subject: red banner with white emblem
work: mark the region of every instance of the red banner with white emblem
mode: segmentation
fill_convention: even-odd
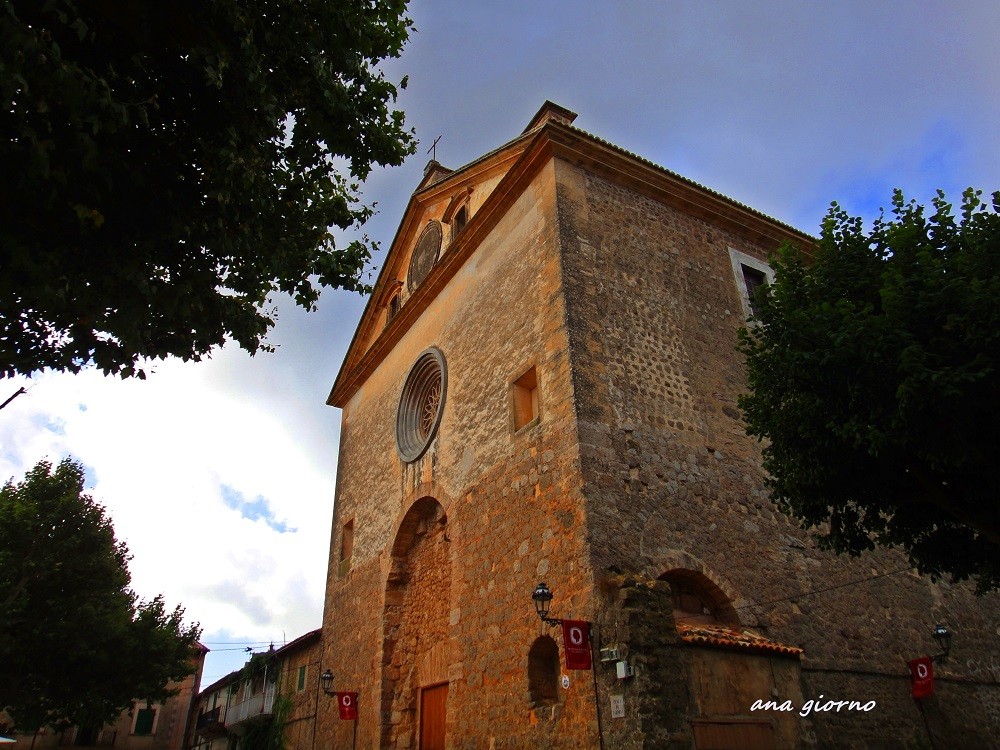
[[[592,666],[592,659],[589,635],[589,623],[585,621],[563,620],[562,624],[566,669],[583,670],[590,670]]]
[[[932,695],[934,691],[933,664],[932,658],[927,656],[915,659],[909,661],[909,665],[911,672],[911,693],[913,698],[922,698]]]
[[[358,718],[357,709],[357,704],[358,692],[336,692],[339,711],[339,718],[342,720],[355,720]]]

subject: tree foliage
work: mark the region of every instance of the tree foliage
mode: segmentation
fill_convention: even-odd
[[[741,348],[747,360],[751,392],[741,399],[750,434],[765,439],[764,462],[774,499],[836,550],[855,554],[878,545],[899,545],[922,572],[959,579],[975,578],[982,591],[1000,586],[1000,475],[995,468],[1000,446],[1000,193],[994,194],[992,211],[982,203],[980,191],[966,190],[958,219],[941,191],[934,200],[932,213],[895,192],[890,216],[877,218],[870,233],[835,203],[823,223],[820,241],[809,255],[786,245],[772,260],[776,280],[757,300],[756,321],[741,334]]]
[[[254,354],[274,322],[266,308],[271,292],[289,293],[302,307],[314,308],[321,285],[364,291],[361,273],[371,254],[367,237],[338,248],[328,230],[361,224],[372,212],[357,199],[358,185],[376,164],[397,165],[415,146],[394,103],[397,90],[376,67],[381,60],[398,56],[410,30],[404,0],[333,2],[326,0],[193,0],[121,3],[114,0],[1,0],[0,5],[0,171],[7,195],[0,205],[0,375],[29,374],[44,368],[72,371],[93,363],[108,373],[143,376],[141,360],[171,356],[197,360],[230,339]]]
[[[201,629],[183,624],[183,609],[166,610],[162,596],[141,602],[130,588],[127,545],[116,540],[112,524],[102,508],[83,492],[83,467],[67,458],[54,469],[47,461],[39,462],[20,483],[8,482],[0,492],[0,662],[5,676],[0,682],[0,708],[10,713],[18,726],[29,732],[43,725],[94,725],[111,721],[136,699],[163,700],[170,695],[168,681],[182,679],[193,671],[192,654]]]

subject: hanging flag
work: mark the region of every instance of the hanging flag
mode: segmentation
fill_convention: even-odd
[[[339,711],[339,718],[342,720],[355,720],[358,718],[357,709],[358,692],[336,692]]]
[[[934,690],[933,665],[933,661],[931,657],[926,656],[920,658],[914,659],[909,662],[909,666],[911,671],[911,693],[913,698],[923,698],[932,695]]]
[[[589,623],[585,621],[563,620],[562,625],[566,667],[568,669],[588,670],[592,668],[591,647],[589,637]]]

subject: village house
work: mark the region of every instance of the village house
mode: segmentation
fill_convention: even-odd
[[[254,655],[242,669],[234,671],[203,689],[198,695],[192,708],[189,734],[191,738],[186,747],[198,750],[232,750],[241,746],[251,735],[270,732],[282,735],[289,750],[313,748],[316,710],[319,693],[319,660],[321,653],[321,629],[315,629],[280,647]]]

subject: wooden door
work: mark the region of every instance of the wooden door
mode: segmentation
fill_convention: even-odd
[[[442,684],[426,687],[421,690],[420,701],[420,750],[445,750],[445,725],[448,682]]]
[[[774,728],[770,723],[750,720],[716,721],[696,720],[693,725],[696,750],[774,750],[775,746]]]

